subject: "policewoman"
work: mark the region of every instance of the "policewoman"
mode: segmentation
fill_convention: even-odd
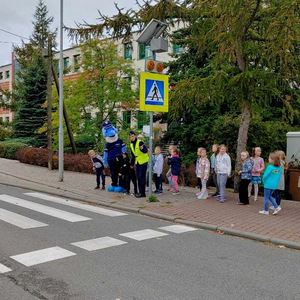
[[[145,191],[146,189],[146,177],[148,161],[149,161],[148,150],[146,146],[143,141],[137,139],[136,134],[132,131],[131,130],[129,134],[131,142],[130,144],[132,157],[131,162],[131,168],[134,168],[134,164],[136,167],[136,177],[137,175],[139,193],[135,195],[137,198],[146,197]]]

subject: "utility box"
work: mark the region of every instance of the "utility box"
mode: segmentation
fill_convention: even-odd
[[[290,161],[292,156],[294,155],[296,158],[300,159],[300,132],[289,132],[286,134],[287,138],[287,155],[286,157],[288,162]]]
[[[166,39],[160,38],[155,38],[151,40],[150,47],[151,51],[153,51],[157,53],[167,52],[168,50],[168,43]]]

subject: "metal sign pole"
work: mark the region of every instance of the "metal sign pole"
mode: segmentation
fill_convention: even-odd
[[[149,112],[150,120],[150,126],[149,143],[149,197],[153,196],[152,195],[152,168],[153,168],[152,164],[152,160],[153,144],[153,112],[151,111]]]
[[[59,167],[59,181],[63,181],[63,171],[64,167],[63,156],[64,147],[63,142],[63,0],[60,0],[60,51],[59,72],[59,91],[60,89],[59,98]]]

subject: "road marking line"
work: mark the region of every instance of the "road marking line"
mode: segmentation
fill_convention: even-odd
[[[1,220],[10,224],[14,225],[23,229],[29,229],[33,228],[42,227],[48,226],[48,224],[43,223],[27,217],[14,213],[10,211],[6,210],[0,208],[0,220]]]
[[[93,206],[86,204],[70,200],[41,193],[24,193],[24,194],[29,196],[34,197],[48,201],[54,202],[59,204],[66,205],[72,207],[77,208],[88,211],[112,217],[123,216],[128,215],[125,213],[102,208],[97,206]]]
[[[0,200],[15,205],[29,209],[48,215],[61,219],[71,222],[77,222],[82,221],[91,220],[91,218],[86,217],[75,214],[58,209],[33,202],[28,201],[15,197],[3,194],[4,195],[0,195]]]
[[[120,234],[119,235],[130,238],[135,240],[140,241],[148,239],[160,237],[165,236],[166,236],[169,234],[149,229],[144,229],[146,230],[142,230],[136,231]]]
[[[183,225],[169,225],[171,226],[159,227],[159,229],[167,231],[174,233],[180,234],[181,233],[193,231],[198,230],[195,228]]]
[[[128,243],[114,238],[108,237],[102,237],[100,238],[92,239],[78,242],[72,243],[71,244],[80,248],[84,249],[88,251],[93,251],[121,245],[126,244]]]
[[[10,258],[26,266],[31,266],[60,259],[76,255],[77,254],[72,252],[56,246],[57,247],[48,248],[40,250],[30,252],[18,255],[12,256]]]
[[[12,271],[11,269],[0,263],[0,274],[6,273]]]

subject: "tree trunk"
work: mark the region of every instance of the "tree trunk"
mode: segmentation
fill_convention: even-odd
[[[246,151],[247,142],[248,136],[248,132],[250,121],[251,112],[249,102],[245,101],[244,100],[241,115],[241,119],[240,121],[238,137],[237,141],[236,160],[235,170],[241,170],[242,165],[241,158],[241,152]],[[234,191],[237,192],[238,190],[240,179],[238,175],[237,177],[235,173],[234,182]]]

